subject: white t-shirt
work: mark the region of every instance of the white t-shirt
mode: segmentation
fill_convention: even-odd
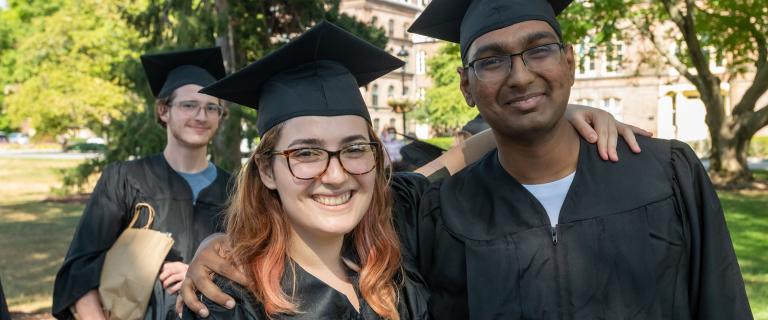
[[[564,178],[551,182],[542,184],[522,184],[542,205],[545,209],[553,226],[557,224],[559,220],[559,214],[565,198],[575,175],[575,171]]]

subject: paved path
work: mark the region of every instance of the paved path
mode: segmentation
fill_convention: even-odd
[[[80,160],[94,158],[101,155],[98,153],[90,153],[68,152],[63,152],[59,150],[0,150],[0,158],[15,158],[38,159],[50,159],[73,160]]]

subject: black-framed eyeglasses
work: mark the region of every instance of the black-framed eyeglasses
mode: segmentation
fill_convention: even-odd
[[[516,56],[520,56],[524,64],[529,71],[539,71],[548,69],[558,64],[561,60],[562,52],[565,46],[561,43],[550,43],[530,48],[518,53],[497,55],[477,59],[468,63],[466,68],[472,68],[477,78],[482,81],[497,81],[505,78],[510,74],[512,65],[512,58]]]
[[[198,101],[191,100],[187,101],[181,101],[171,104],[171,106],[175,105],[179,107],[180,111],[186,116],[195,116],[199,113],[201,109],[204,110],[206,116],[210,115],[219,118],[223,115],[224,109],[223,107],[217,104],[213,103],[202,103]]]
[[[374,142],[367,143],[358,143],[346,146],[340,150],[334,151],[326,150],[322,148],[310,147],[291,149],[280,151],[270,151],[265,154],[286,157],[288,164],[289,170],[295,178],[303,180],[310,180],[321,176],[327,171],[331,157],[337,157],[344,171],[352,175],[361,175],[371,172],[376,166],[377,152],[378,144]]]

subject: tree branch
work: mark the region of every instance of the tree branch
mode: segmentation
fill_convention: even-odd
[[[740,114],[754,110],[758,100],[768,89],[768,49],[766,45],[766,37],[758,31],[752,24],[747,23],[749,29],[754,38],[758,48],[758,58],[755,64],[756,68],[756,73],[752,84],[746,91],[737,105],[733,108],[733,115]]]
[[[750,137],[754,135],[757,131],[766,126],[768,126],[768,103],[760,109],[752,114],[752,115],[747,121],[745,125],[745,133],[749,135]]]
[[[691,82],[696,84],[700,81],[694,75],[689,72],[688,66],[678,59],[674,54],[663,48],[663,44],[656,36],[652,30],[650,30],[650,21],[646,20],[646,23],[649,28],[645,28],[644,26],[639,26],[637,22],[633,21],[632,22],[635,28],[651,42],[656,50],[658,52],[668,65],[672,66],[675,70]]]

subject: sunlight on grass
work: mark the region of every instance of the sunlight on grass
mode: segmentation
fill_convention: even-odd
[[[748,295],[755,319],[768,319],[768,196],[768,192],[757,193],[751,192],[747,195],[740,193],[739,192],[718,192],[725,212],[728,225],[746,286]]]

